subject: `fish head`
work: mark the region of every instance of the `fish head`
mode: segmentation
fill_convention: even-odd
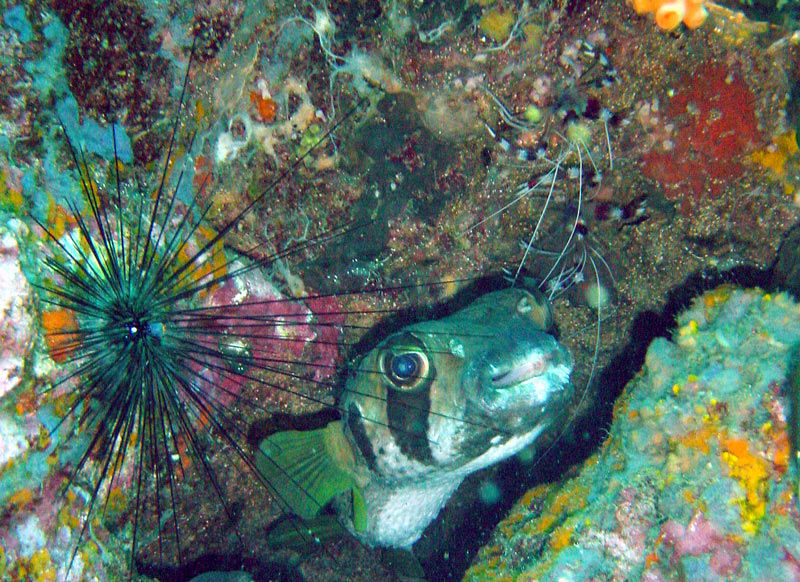
[[[439,471],[462,471],[466,474],[510,455],[530,444],[541,432],[563,418],[573,392],[568,378],[572,369],[571,355],[551,334],[553,323],[549,303],[541,294],[517,287],[485,294],[463,309],[441,319],[411,325],[388,337],[364,357],[357,371],[348,381],[342,401],[348,435],[369,469],[385,478],[409,479]]]

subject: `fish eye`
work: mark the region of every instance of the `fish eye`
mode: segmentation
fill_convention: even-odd
[[[406,389],[416,387],[426,376],[428,372],[428,360],[424,353],[415,350],[413,351],[387,351],[381,359],[381,363],[382,371],[389,381],[397,388]]]

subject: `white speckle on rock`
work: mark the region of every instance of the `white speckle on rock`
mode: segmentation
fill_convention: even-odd
[[[19,544],[19,551],[21,556],[25,558],[29,558],[36,552],[40,550],[45,546],[46,538],[44,533],[39,524],[39,518],[35,515],[29,515],[25,520],[15,526],[15,531]]]
[[[22,271],[19,262],[19,250],[16,240],[9,230],[3,227],[0,231],[0,399],[14,389],[21,382],[25,356],[29,350],[34,333],[34,319],[32,313],[32,289]]]
[[[27,450],[29,446],[23,428],[6,415],[0,416],[0,467],[21,454]]]

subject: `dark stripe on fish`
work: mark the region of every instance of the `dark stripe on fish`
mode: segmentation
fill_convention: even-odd
[[[348,408],[347,421],[347,425],[362,456],[372,471],[377,471],[376,456],[371,442],[368,437],[360,411],[353,402]]]
[[[403,391],[390,388],[387,392],[387,414],[389,429],[402,452],[408,457],[428,465],[433,464],[433,459],[429,444],[427,435],[430,410],[430,389],[435,379],[435,371],[432,366],[422,386],[412,391]]]

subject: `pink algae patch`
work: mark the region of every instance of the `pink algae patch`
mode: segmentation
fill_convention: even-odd
[[[741,564],[741,548],[732,536],[721,533],[699,510],[692,518],[687,527],[674,520],[669,520],[662,525],[660,538],[665,545],[672,547],[672,554],[670,558],[670,564],[674,567],[684,555],[692,556],[709,555],[709,565],[712,571],[722,576],[731,576],[737,572]]]
[[[321,384],[336,373],[339,361],[338,339],[345,316],[336,297],[312,296],[303,300],[284,296],[269,282],[257,273],[251,272],[214,290],[206,306],[202,308],[193,340],[198,355],[188,364],[201,389],[220,406],[230,406],[250,381],[280,391],[282,380],[291,383],[302,377]],[[241,356],[241,368],[235,367],[237,354]],[[233,357],[230,362],[222,357],[221,352]]]
[[[640,165],[643,175],[659,183],[667,199],[680,201],[680,212],[688,215],[707,196],[718,197],[727,183],[741,178],[745,171],[743,159],[761,140],[755,113],[755,96],[744,81],[722,64],[709,63],[699,66],[691,75],[683,77],[675,94],[665,107],[665,120],[674,125],[671,148],[659,145],[641,158]]]

